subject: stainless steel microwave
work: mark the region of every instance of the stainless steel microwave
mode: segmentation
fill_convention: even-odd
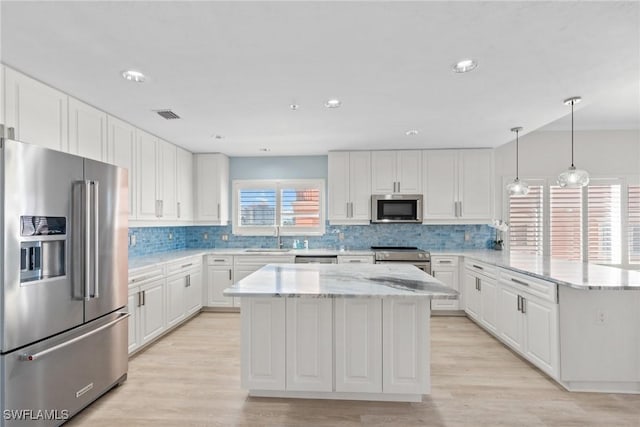
[[[372,223],[422,223],[423,194],[389,194],[387,195],[372,195],[371,200]]]

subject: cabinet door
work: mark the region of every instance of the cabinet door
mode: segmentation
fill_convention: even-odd
[[[128,322],[128,352],[129,354],[136,350],[140,346],[139,319],[139,306],[141,297],[137,288],[133,291],[129,291],[127,307],[127,311],[130,315]]]
[[[506,343],[515,350],[519,352],[523,351],[524,336],[523,333],[523,318],[522,314],[518,309],[518,301],[519,295],[515,290],[507,286],[499,285],[498,289],[497,316],[497,326],[499,337]]]
[[[241,315],[242,328],[241,335],[242,342],[241,363],[241,383],[243,388],[259,390],[284,390],[286,385],[285,376],[286,357],[285,342],[285,298],[245,298]]]
[[[427,338],[430,324],[428,299],[388,298],[383,301],[383,393],[396,393],[427,394],[430,390],[429,342]]]
[[[162,220],[173,220],[177,218],[177,200],[176,196],[177,192],[176,180],[176,146],[163,140],[158,140],[158,169],[157,186],[159,186],[160,214]]]
[[[136,201],[136,190],[134,177],[135,175],[135,128],[127,123],[108,115],[107,120],[108,152],[109,152],[109,162],[128,170],[129,212],[129,219],[136,219],[136,211],[135,207]]]
[[[401,150],[396,152],[396,180],[398,184],[396,191],[400,193],[409,194],[422,194],[422,164],[421,151],[417,150]]]
[[[372,194],[390,194],[396,191],[397,176],[396,175],[396,151],[371,151],[371,185]]]
[[[286,391],[318,391],[331,392],[333,388],[333,337],[332,310],[333,298],[286,298]]]
[[[63,93],[5,66],[5,127],[15,129],[15,139],[60,151],[68,152],[68,96]]]
[[[164,331],[166,327],[165,287],[165,278],[141,287],[143,300],[140,312],[140,323],[142,344],[149,342]]]
[[[465,312],[471,317],[477,319],[479,318],[480,308],[480,294],[476,287],[477,283],[477,277],[469,272],[465,270],[464,279],[464,299]]]
[[[187,280],[185,275],[177,275],[167,279],[166,288],[167,326],[170,327],[178,323],[184,319],[185,315],[185,309],[186,305],[185,298]]]
[[[558,305],[525,294],[523,310],[525,315],[525,356],[531,360],[535,365],[555,378],[558,374],[559,359],[558,328]]]
[[[371,298],[335,298],[335,392],[361,392],[378,393],[382,392],[382,300]]]
[[[459,199],[461,203],[461,216],[466,219],[489,221],[493,218],[493,155],[492,150],[486,149],[478,150],[463,150],[460,152],[459,175]]]
[[[196,204],[196,220],[200,223],[207,223],[219,225],[225,225],[228,221],[228,158],[221,154],[197,154],[195,156]]]
[[[480,280],[480,300],[481,298],[480,306],[481,314],[480,319],[487,329],[495,333],[497,329],[496,325],[497,313],[496,303],[497,299],[497,285],[495,280],[482,277]]]
[[[431,220],[456,219],[456,206],[458,189],[457,160],[457,150],[424,150],[423,153],[424,185],[423,183],[424,197],[423,218],[425,223]]]
[[[107,114],[91,106],[69,97],[69,151],[80,156],[104,162],[108,162],[107,143]]]
[[[350,189],[350,157],[349,152],[329,152],[328,157],[328,214],[330,221],[351,219],[349,217]]]
[[[193,154],[181,148],[177,148],[177,202],[176,217],[180,220],[193,220],[193,194],[194,190],[193,185]]]
[[[452,289],[458,290],[458,275],[457,268],[451,267],[439,267],[431,273],[433,277],[439,280]],[[432,310],[459,310],[459,299],[433,299],[431,302],[431,306]]]
[[[371,154],[366,150],[361,152],[351,152],[349,156],[349,179],[348,177],[351,207],[351,219],[368,222],[371,218],[370,205],[371,207]]]
[[[197,312],[202,308],[203,298],[202,290],[203,280],[202,270],[194,270],[189,273],[185,299],[186,303],[186,317]]]
[[[158,171],[157,153],[158,139],[154,136],[139,130],[137,132],[136,180],[137,184],[137,219],[141,220],[152,219],[156,219],[159,214],[158,204],[159,200],[159,195],[157,192],[157,169]]]
[[[207,306],[212,307],[233,307],[233,298],[222,295],[224,290],[233,284],[232,275],[232,266],[207,266],[208,286],[208,297]]]

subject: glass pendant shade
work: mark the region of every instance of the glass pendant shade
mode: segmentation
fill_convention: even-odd
[[[557,181],[559,186],[563,188],[576,188],[583,187],[588,185],[590,180],[588,172],[584,170],[576,169],[573,165],[559,175]]]
[[[523,196],[529,194],[529,187],[527,183],[523,181],[519,180],[519,178],[515,178],[513,182],[509,183],[506,187],[510,195],[515,196]]]

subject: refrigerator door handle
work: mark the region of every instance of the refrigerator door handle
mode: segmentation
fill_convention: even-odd
[[[94,200],[93,210],[94,230],[93,242],[94,246],[93,262],[94,284],[94,291],[93,298],[99,298],[99,181],[92,181],[94,190],[93,194]]]
[[[40,352],[32,354],[23,354],[19,356],[19,359],[23,361],[35,361],[51,353],[75,343],[96,334],[97,333],[108,328],[121,321],[129,317],[131,315],[128,313],[118,313],[119,317],[91,331],[55,346],[49,348]]]
[[[84,277],[85,282],[84,285],[85,291],[84,300],[88,302],[91,298],[90,281],[91,283],[91,272],[89,266],[89,264],[91,257],[91,202],[90,198],[91,192],[91,181],[84,181],[84,194],[85,198],[84,215],[85,226],[84,235],[85,233],[84,240]]]

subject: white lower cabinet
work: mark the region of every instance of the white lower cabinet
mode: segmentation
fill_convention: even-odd
[[[414,394],[425,394],[430,392],[429,344],[425,330],[430,330],[430,312],[428,299],[391,298],[383,300],[383,321],[383,349],[382,353],[383,363],[382,369],[383,377],[383,393]]]
[[[467,315],[472,318],[477,320],[479,317],[481,300],[480,299],[480,294],[478,288],[477,276],[475,275],[467,269],[465,269],[463,282],[464,290],[464,308]]]
[[[286,359],[285,338],[285,298],[244,298],[243,305],[248,308],[241,311],[241,322],[242,350],[241,355],[242,373],[241,380],[243,388],[262,390],[285,390],[286,381],[285,376]]]
[[[164,277],[150,283],[140,286],[142,301],[139,312],[140,322],[141,345],[143,345],[160,335],[166,329],[166,317],[165,292],[166,280]]]
[[[548,302],[531,295],[524,295],[523,300],[524,328],[525,344],[525,356],[538,367],[553,377],[557,377],[559,370],[558,319],[558,306],[554,303]]]
[[[371,298],[340,298],[335,300],[335,391],[340,392],[359,392],[382,393],[382,300]]]
[[[519,352],[523,352],[524,348],[524,338],[523,317],[520,312],[520,296],[517,291],[508,286],[500,285],[498,289],[498,297],[497,301],[498,313],[497,319],[499,334],[499,338],[509,346]]]
[[[432,272],[431,273],[433,277],[441,281],[448,287],[457,291],[459,291],[459,271],[458,256],[434,256],[431,257]],[[431,309],[435,311],[442,310],[460,310],[460,297],[453,299],[431,299]]]
[[[200,311],[203,306],[203,278],[202,269],[198,268],[188,272],[185,295],[185,311],[186,309],[185,318]]]
[[[139,326],[140,321],[139,310],[138,308],[140,303],[141,296],[138,287],[129,289],[128,301],[127,305],[130,316],[128,322],[128,353],[130,354],[141,346],[140,338]]]
[[[497,292],[497,288],[495,276],[495,268],[489,266],[478,262],[465,262],[464,292],[465,310],[468,315],[479,322],[491,332],[496,333],[496,319],[497,313],[496,308]]]
[[[329,392],[333,390],[333,330],[333,314],[332,299],[324,298],[286,298],[286,389],[290,391],[312,391]]]

